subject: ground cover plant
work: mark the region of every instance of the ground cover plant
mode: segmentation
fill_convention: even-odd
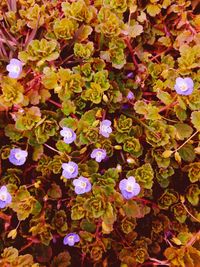
[[[73,266],[99,267],[114,266],[128,267],[147,266],[196,267],[200,266],[200,214],[199,210],[200,152],[200,8],[199,1],[187,0],[39,0],[1,0],[0,5],[0,223],[1,234],[0,245],[0,266],[31,266],[35,267],[42,266],[60,267]]]

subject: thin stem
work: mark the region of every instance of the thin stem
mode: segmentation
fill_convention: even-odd
[[[21,221],[19,221],[15,229],[17,230],[20,225]]]
[[[159,207],[153,202],[149,200],[137,197],[133,197],[132,199],[136,201],[142,202],[144,204],[148,204],[152,205],[152,207],[159,209]]]
[[[134,53],[135,55],[135,53],[130,42],[130,41],[129,37],[125,37],[127,38],[124,38],[124,40],[129,50],[134,64],[136,69],[138,68],[138,64],[136,60]]]
[[[51,103],[60,108],[62,107],[62,105],[53,100],[49,99],[47,101]]]
[[[155,60],[163,54],[167,52],[172,48],[170,47],[165,50],[158,53],[153,57],[149,60],[151,61],[154,61]]]
[[[196,221],[200,223],[200,220],[193,216],[187,208],[183,202],[182,205],[188,214]]]
[[[44,144],[44,145],[53,151],[58,152],[56,153],[61,154],[61,152],[46,144]]]
[[[19,251],[20,252],[24,251],[26,249],[31,246],[34,242],[31,240],[31,241],[22,247]]]
[[[169,109],[169,108],[173,107],[178,104],[178,101],[176,101],[160,109],[159,113]]]
[[[158,260],[159,259],[149,257],[150,260],[157,263],[162,265],[163,266],[170,266],[170,263],[169,265],[168,260],[164,261]]]
[[[193,138],[199,131],[198,129],[194,134],[189,137],[184,143],[177,148],[174,152],[176,152],[181,148]]]
[[[200,236],[200,231],[198,231],[190,240],[186,245],[188,248],[188,246],[192,246]]]
[[[163,119],[170,122],[178,123],[178,121],[166,118],[163,116],[161,116],[162,118]]]

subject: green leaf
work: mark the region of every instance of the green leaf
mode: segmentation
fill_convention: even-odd
[[[187,189],[187,191],[186,196],[188,201],[194,206],[198,206],[199,203],[200,189],[198,185],[199,184],[194,184],[190,185]]]
[[[123,207],[125,213],[127,217],[137,218],[141,218],[145,216],[145,214],[149,213],[150,212],[150,208],[147,206],[141,205],[137,203],[137,202],[133,200],[128,200],[130,201],[127,201],[125,205]]]
[[[65,143],[64,141],[60,140],[56,143],[56,147],[59,151],[69,153],[71,152],[71,146],[70,145]]]
[[[172,103],[172,98],[170,94],[161,90],[159,90],[157,94],[157,97],[166,105],[168,105]]]
[[[16,129],[14,124],[7,124],[4,131],[5,131],[5,135],[11,139],[11,140],[15,142],[20,140],[23,137],[23,133],[17,129]]]
[[[159,113],[159,109],[157,107],[153,106],[150,104],[149,103],[147,110],[146,119],[153,120],[157,120],[161,119],[161,117]]]
[[[147,104],[144,102],[140,100],[138,101],[136,101],[134,105],[134,110],[135,108],[136,113],[140,114],[145,115],[147,111]]]
[[[134,25],[129,27],[129,36],[133,38],[134,38],[140,35],[143,31],[143,26],[138,24],[137,24]]]
[[[74,118],[68,117],[69,118],[65,118],[60,121],[59,125],[62,127],[68,127],[74,130],[75,131],[77,129],[78,125],[78,120]]]
[[[187,119],[187,114],[185,110],[178,105],[174,107],[174,109],[176,113],[176,117],[181,121],[183,121]]]
[[[71,257],[68,251],[65,251],[58,254],[58,255],[54,257],[52,262],[50,266],[53,267],[64,267],[71,266]]]
[[[140,100],[138,101],[134,104],[134,108],[137,113],[140,114],[144,115],[146,119],[152,120],[156,120],[161,119],[161,117],[159,113],[159,109],[155,106],[154,106],[151,104],[147,104],[143,101]]]
[[[85,219],[82,220],[80,225],[83,230],[91,233],[94,233],[96,229],[96,224],[94,224],[94,223],[89,221]]]
[[[44,151],[43,145],[37,145],[39,146],[35,146],[34,149],[33,153],[32,158],[34,161],[38,161],[41,157],[43,155]]]
[[[58,199],[62,197],[62,192],[60,186],[54,183],[53,183],[47,193],[49,197],[53,198],[54,199]]]
[[[200,111],[193,111],[191,115],[191,121],[196,129],[199,131],[200,131]]]
[[[177,131],[176,134],[177,138],[180,140],[184,140],[185,138],[189,138],[191,135],[193,131],[192,127],[187,124],[182,123],[179,123],[174,125],[175,126]]]
[[[97,109],[91,109],[93,110],[86,111],[82,117],[81,118],[81,122],[83,121],[89,123],[87,124],[92,125],[96,119],[95,114],[96,116]]]
[[[181,148],[179,149],[179,153],[182,159],[187,162],[193,162],[196,156],[194,149],[194,148],[191,144],[187,144],[185,145]]]
[[[110,202],[109,202],[106,208],[105,212],[102,216],[102,218],[105,224],[107,224],[111,225],[115,222],[116,218],[116,214],[115,214],[112,206]]]
[[[41,206],[40,202],[37,201],[34,206],[32,212],[33,215],[38,215],[40,212],[42,208],[42,204]]]
[[[152,4],[148,4],[147,7],[147,12],[150,16],[154,17],[159,14],[161,10],[159,6],[155,4],[156,5]]]
[[[67,116],[71,114],[71,113],[75,113],[76,107],[73,101],[67,100],[66,101],[62,103],[62,109],[63,113]]]

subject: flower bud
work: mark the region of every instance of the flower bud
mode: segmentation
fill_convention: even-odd
[[[116,168],[118,172],[121,172],[122,170],[122,166],[119,164],[117,164]]]
[[[121,150],[122,148],[123,147],[119,145],[115,145],[114,148],[117,150]]]
[[[107,95],[104,94],[103,97],[104,102],[108,103],[107,102],[109,101]]]
[[[171,150],[167,150],[163,152],[162,155],[164,158],[168,158],[172,155],[173,151]]]
[[[175,152],[175,160],[179,163],[181,163],[181,158],[179,153],[177,152]]]
[[[133,158],[129,157],[128,159],[127,157],[127,162],[130,164],[134,164],[135,162],[135,160]]]
[[[9,232],[7,237],[10,238],[15,239],[17,235],[17,229],[14,229]]]
[[[194,149],[196,154],[200,154],[200,146],[198,147],[197,147]]]

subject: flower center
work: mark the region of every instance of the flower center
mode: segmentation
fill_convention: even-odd
[[[182,91],[186,91],[188,88],[187,84],[184,82],[180,85],[180,90]]]
[[[7,197],[7,196],[6,192],[1,192],[0,195],[0,199],[1,201],[5,201]]]
[[[96,154],[97,157],[101,157],[102,156],[102,152],[100,151],[99,150]]]
[[[15,65],[12,65],[11,68],[11,72],[16,72],[16,73],[20,72],[20,67]]]
[[[67,130],[64,134],[65,137],[67,138],[71,138],[72,136],[72,132],[69,130]]]
[[[101,160],[102,156],[102,152],[100,151],[99,150],[96,154],[96,160]]]
[[[73,166],[67,166],[67,170],[69,173],[73,173],[75,169]]]
[[[74,236],[69,236],[68,239],[71,243],[72,242],[74,241]]]
[[[19,160],[23,157],[21,157],[21,154],[22,153],[18,152],[15,154],[15,158],[18,160]]]
[[[133,190],[133,185],[131,184],[127,184],[126,189],[127,192],[132,192]]]
[[[105,125],[104,124],[101,128],[103,132],[107,132],[108,128],[109,127]]]
[[[86,182],[81,181],[80,186],[81,188],[85,189],[87,184],[86,183]]]

